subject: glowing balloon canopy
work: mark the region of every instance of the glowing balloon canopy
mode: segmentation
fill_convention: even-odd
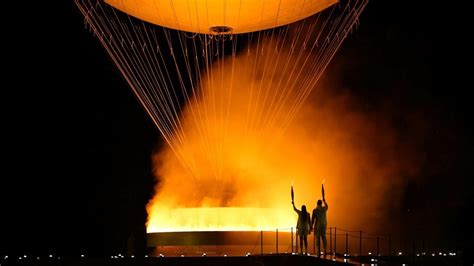
[[[166,0],[106,0],[105,2],[118,9],[135,17],[151,23],[178,30],[206,34],[211,32],[214,27],[226,27],[232,30],[233,33],[243,33],[262,30],[292,23],[315,14],[323,10],[336,3],[338,0],[280,0],[276,1],[262,0],[178,0],[171,1]]]
[[[85,19],[85,25],[100,41],[175,154],[191,176],[197,179],[203,177],[196,164],[196,154],[190,150],[198,148],[188,140],[198,134],[202,140],[199,147],[206,151],[207,162],[214,167],[216,179],[225,174],[226,164],[221,161],[226,150],[227,132],[234,125],[234,132],[242,130],[242,136],[252,136],[273,133],[268,139],[275,142],[282,135],[308,95],[315,87],[324,70],[344,40],[357,24],[358,18],[368,0],[300,0],[105,0],[75,0]],[[196,130],[187,130],[192,124]]]

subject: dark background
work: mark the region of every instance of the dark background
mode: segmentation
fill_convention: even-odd
[[[5,7],[6,12],[12,12],[13,19],[3,18],[2,93],[2,170],[0,188],[0,254],[60,254],[64,256],[85,253],[97,256],[125,253],[128,236],[134,235],[138,254],[143,251],[146,215],[145,206],[152,194],[154,182],[151,165],[151,155],[162,143],[158,132],[97,40],[85,28],[82,16],[72,1],[46,1],[49,3],[23,3],[28,6]],[[414,136],[424,157],[421,176],[407,185],[399,208],[390,213],[401,228],[425,235],[436,234],[433,245],[438,247],[463,249],[472,245],[473,234],[470,228],[474,222],[470,215],[473,209],[472,130],[470,87],[461,81],[467,75],[458,62],[465,59],[467,46],[457,31],[457,20],[448,19],[449,10],[435,10],[429,1],[390,1],[372,0],[362,16],[358,30],[347,39],[327,70],[339,73],[340,90],[348,91],[361,102],[366,111],[378,111],[389,102],[390,116],[402,136],[409,137],[415,131],[407,127],[404,114],[419,113],[429,127],[428,134]],[[433,77],[435,61],[437,74]],[[433,50],[436,41],[438,51]]]

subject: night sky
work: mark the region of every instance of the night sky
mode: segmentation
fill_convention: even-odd
[[[3,49],[2,96],[2,176],[0,183],[0,254],[55,254],[72,255],[84,253],[100,256],[125,252],[127,239],[132,233],[138,243],[144,243],[146,214],[145,206],[153,191],[154,179],[152,173],[151,154],[162,145],[159,133],[98,41],[85,28],[82,16],[72,1],[55,1],[42,6],[35,4],[17,19],[7,21],[3,35],[7,48]],[[467,229],[474,223],[468,216],[473,210],[472,123],[471,99],[466,85],[460,85],[455,63],[438,63],[443,58],[449,58],[452,45],[445,28],[434,27],[434,12],[427,11],[426,4],[418,1],[375,1],[370,2],[362,16],[359,28],[345,42],[328,68],[336,91],[352,94],[359,104],[355,108],[382,116],[396,126],[399,137],[414,145],[422,156],[419,176],[407,184],[401,200],[389,213],[400,228],[421,235],[437,234],[434,245],[443,248],[462,248],[472,244],[473,233]],[[440,49],[434,54],[435,35]],[[432,76],[435,60],[439,74]]]

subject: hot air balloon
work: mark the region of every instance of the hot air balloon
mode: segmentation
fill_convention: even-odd
[[[218,198],[216,205],[228,206],[232,190],[226,190],[226,177],[248,171],[250,158],[254,158],[281,138],[306,99],[315,87],[325,69],[344,40],[358,24],[358,18],[369,0],[118,0],[75,0],[84,18],[85,27],[95,35],[126,80],[172,152],[186,172],[186,178],[198,184],[194,190],[205,192],[185,195],[190,203],[191,197]],[[266,139],[265,143],[255,144],[255,137]],[[182,183],[164,182],[164,186],[171,184],[180,187]],[[236,154],[228,151],[237,149],[242,152]]]
[[[277,1],[257,0],[116,0],[75,0],[85,18],[85,25],[95,34],[125,78],[169,146],[194,178],[200,177],[192,155],[187,149],[187,135],[180,120],[186,103],[204,101],[209,110],[188,110],[188,116],[193,116],[196,123],[205,125],[211,115],[218,125],[210,132],[200,132],[207,147],[214,154],[219,153],[225,133],[226,115],[230,105],[234,104],[231,95],[226,103],[216,104],[215,97],[222,93],[216,91],[223,88],[233,94],[239,94],[235,89],[239,79],[233,72],[236,56],[248,57],[245,67],[250,72],[253,93],[242,102],[234,103],[242,105],[242,115],[248,117],[248,128],[264,132],[272,124],[279,123],[282,129],[286,127],[316,84],[321,75],[340,45],[357,23],[358,17],[368,1],[304,0],[281,0]],[[220,176],[223,166],[215,160],[215,174]],[[203,83],[212,88],[203,93]],[[291,53],[292,61],[285,60]],[[277,117],[281,112],[286,115]]]
[[[105,0],[106,3],[126,13],[143,20],[154,24],[173,29],[184,31],[204,34],[221,33],[226,32],[236,34],[258,31],[289,24],[315,14],[333,5],[339,1],[336,0],[319,0],[301,1],[287,0],[279,1],[257,0],[252,1],[248,0],[231,0],[195,1],[181,0],[170,1],[164,0],[159,1],[151,0],[132,1],[112,0]]]

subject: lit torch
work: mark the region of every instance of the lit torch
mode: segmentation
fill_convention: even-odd
[[[294,193],[293,186],[293,182],[292,180],[291,187],[291,195],[292,203],[294,203]]]
[[[325,194],[324,187],[325,179],[323,179],[322,184],[322,196],[323,202],[325,199]]]

